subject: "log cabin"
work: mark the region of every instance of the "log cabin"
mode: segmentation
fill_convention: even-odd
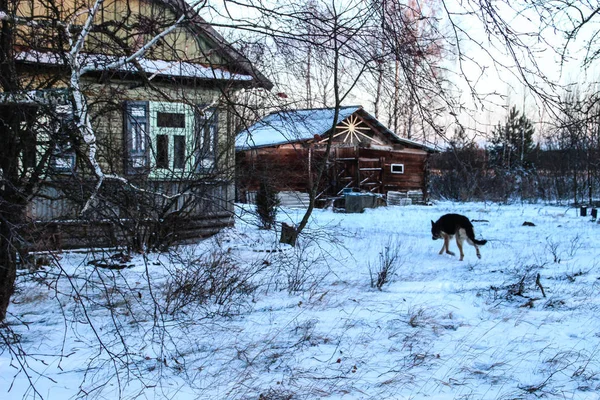
[[[323,160],[327,141],[332,135],[332,146],[323,180],[319,184],[317,200],[322,204],[329,203],[325,200],[335,198],[347,190],[375,193],[387,196],[391,193],[412,198],[415,203],[427,201],[427,176],[429,155],[436,151],[432,147],[399,137],[360,106],[346,106],[339,109],[337,119],[334,124],[335,108],[292,110],[274,112],[240,133],[236,137],[237,188],[238,200],[251,202],[261,180],[268,180],[279,193],[294,193],[296,198],[307,199],[300,193],[307,193],[316,176],[317,164]]]

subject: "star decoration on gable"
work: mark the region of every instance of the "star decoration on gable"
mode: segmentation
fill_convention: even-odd
[[[366,134],[370,129],[359,117],[355,115],[351,115],[346,119],[339,124],[336,128],[338,131],[334,136],[334,138],[338,137],[343,136],[342,142],[347,143],[359,143],[362,137],[363,138],[378,144],[382,145],[381,142],[371,137]],[[326,140],[320,141],[322,142],[327,141]]]

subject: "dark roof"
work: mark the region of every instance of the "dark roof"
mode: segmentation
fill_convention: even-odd
[[[109,66],[118,63],[117,67],[111,68],[112,71],[128,73],[135,73],[141,70],[150,75],[207,80],[216,80],[250,82],[255,78],[250,75],[238,73],[232,73],[228,71],[204,66],[200,64],[181,61],[170,61],[151,59],[141,57],[135,58],[135,65],[130,62],[118,64],[124,57],[117,57],[98,54],[83,53],[79,55],[81,63],[86,66],[90,72],[99,72],[106,71]],[[61,66],[64,62],[63,58],[58,54],[53,52],[41,52],[30,50],[15,53],[15,59],[23,63],[36,65]]]
[[[318,109],[288,110],[271,113],[247,129],[239,133],[236,138],[236,150],[244,150],[293,143],[305,142],[313,139],[315,135],[324,136],[331,130],[335,108],[320,108]],[[390,130],[360,106],[340,107],[336,125],[355,113],[375,127],[394,142],[421,149],[430,152],[436,151],[433,147],[400,137]]]
[[[360,115],[367,121],[371,124],[375,126],[382,132],[390,137],[392,141],[413,147],[416,147],[429,152],[437,152],[438,150],[431,146],[408,139],[399,136],[384,125],[368,112],[361,108],[360,111]]]
[[[247,129],[241,132],[236,138],[236,148],[241,149],[246,149],[270,146],[289,143],[295,143],[313,139],[315,135],[324,135],[331,129],[334,116],[335,109],[331,108],[318,109],[290,110],[275,112],[271,113]],[[350,107],[340,107],[339,114],[336,123],[337,124],[358,110],[361,106],[352,106]]]

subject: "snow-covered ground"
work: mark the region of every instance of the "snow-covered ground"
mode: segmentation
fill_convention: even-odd
[[[56,254],[53,265],[34,272],[20,271],[17,292],[9,311],[9,329],[0,330],[3,337],[0,358],[0,399],[44,397],[50,399],[88,398],[251,399],[514,399],[518,398],[599,399],[600,385],[600,226],[566,207],[441,202],[433,206],[384,207],[359,214],[344,214],[318,209],[296,248],[279,245],[277,233],[258,229],[253,215],[241,207],[236,227],[197,244],[180,247],[169,253],[133,257],[130,268],[115,270],[95,267],[88,262],[108,255],[101,252]],[[473,247],[465,244],[465,260],[438,254],[443,242],[431,240],[431,221],[448,212],[462,213],[474,221],[476,236],[488,240],[478,261]],[[396,271],[380,291],[372,286],[372,281],[387,260]],[[279,221],[298,221],[303,211],[287,209],[280,212]],[[526,220],[536,226],[522,226]]]

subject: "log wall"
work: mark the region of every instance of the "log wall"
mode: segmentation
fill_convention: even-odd
[[[405,192],[418,190],[423,192],[423,197],[427,198],[427,165],[428,153],[418,149],[383,150],[353,147],[339,147],[333,149],[328,165],[326,176],[320,186],[326,196],[337,196],[346,187],[384,194],[391,190]],[[246,201],[244,193],[257,191],[261,179],[266,178],[275,185],[277,191],[293,191],[306,192],[315,176],[317,165],[324,155],[324,150],[301,147],[294,148],[290,145],[285,146],[262,148],[237,152],[237,181],[238,201]],[[398,174],[391,172],[391,164],[404,164],[404,173]]]

